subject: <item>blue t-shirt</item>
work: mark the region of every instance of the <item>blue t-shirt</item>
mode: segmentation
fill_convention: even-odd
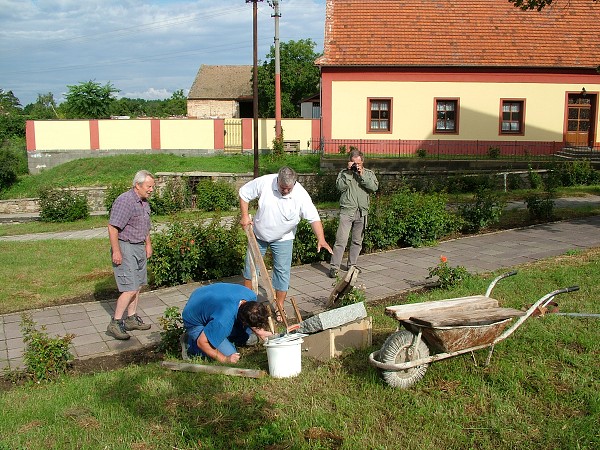
[[[182,312],[182,318],[186,328],[202,326],[205,335],[212,346],[216,347],[231,334],[236,320],[239,306],[240,300],[257,301],[257,296],[253,291],[241,285],[228,283],[216,283],[196,289],[191,295]]]

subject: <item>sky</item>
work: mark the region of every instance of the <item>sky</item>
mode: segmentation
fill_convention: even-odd
[[[253,65],[253,3],[242,0],[0,0],[0,89],[13,92],[23,106],[35,102],[39,94],[52,93],[57,103],[62,102],[69,86],[92,80],[102,85],[109,83],[119,90],[117,97],[151,99],[165,99],[181,88],[187,94],[201,65]],[[325,0],[280,0],[279,42],[311,38],[316,43],[315,52],[323,52]],[[258,1],[258,61],[264,60],[274,42],[275,25],[272,1]]]

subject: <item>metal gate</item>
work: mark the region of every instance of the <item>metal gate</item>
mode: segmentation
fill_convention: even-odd
[[[224,124],[224,153],[241,153],[243,149],[242,144],[242,119],[235,119],[225,119]]]

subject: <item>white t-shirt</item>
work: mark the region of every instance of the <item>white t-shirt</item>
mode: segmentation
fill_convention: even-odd
[[[305,219],[311,223],[321,220],[318,212],[310,196],[300,183],[296,182],[292,191],[283,197],[278,189],[277,174],[268,174],[255,179],[242,186],[239,191],[240,198],[247,202],[258,198],[258,210],[253,220],[255,234],[258,239],[269,242],[290,240],[294,239],[296,228],[301,219]]]

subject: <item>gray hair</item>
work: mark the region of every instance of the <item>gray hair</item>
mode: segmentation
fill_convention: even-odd
[[[139,170],[135,175],[133,179],[133,188],[137,185],[143,184],[146,180],[147,177],[152,177],[150,178],[154,179],[154,175],[150,172],[146,170]]]
[[[278,172],[278,183],[282,186],[286,187],[293,186],[297,180],[297,174],[292,168],[283,166],[285,167],[280,168]]]
[[[352,149],[349,153],[349,161],[353,161],[351,160],[356,157],[360,157],[362,162],[364,159],[363,152],[357,149]]]

